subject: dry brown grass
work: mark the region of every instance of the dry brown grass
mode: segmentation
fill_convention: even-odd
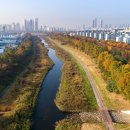
[[[87,123],[83,123],[81,127],[81,130],[105,130],[105,129],[102,125],[98,124],[93,124]]]
[[[119,124],[115,123],[114,125],[116,130],[130,130],[130,124]]]
[[[62,49],[58,48],[56,48],[58,56],[64,61],[64,65],[62,68],[62,75],[60,87],[58,92],[56,96],[55,102],[58,108],[63,111],[70,111],[74,112],[85,111],[94,111],[98,109],[95,97],[94,98],[94,94],[91,88],[91,86],[81,66],[79,66],[79,65],[72,56],[67,53]]]

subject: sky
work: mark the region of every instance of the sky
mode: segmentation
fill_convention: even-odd
[[[95,17],[99,19],[103,19],[104,23],[119,24],[125,24],[129,23],[130,25],[130,0],[1,0],[0,3],[0,24],[9,24],[13,22],[19,22],[22,24],[24,23],[24,19],[37,18],[39,18],[39,23],[44,26],[56,26],[73,27],[82,26],[83,24],[88,25],[90,25]]]

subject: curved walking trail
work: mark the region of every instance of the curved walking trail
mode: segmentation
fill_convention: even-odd
[[[61,48],[68,52],[69,53],[81,64],[89,80],[91,85],[97,101],[98,105],[102,115],[103,120],[105,124],[107,130],[114,130],[113,123],[112,125],[112,120],[106,107],[104,103],[100,93],[97,88],[97,84],[95,82],[93,78],[89,72],[87,68],[84,64],[80,58],[71,51],[70,50],[65,48],[64,45],[61,45],[60,42],[58,42],[49,38],[49,40],[53,42]]]

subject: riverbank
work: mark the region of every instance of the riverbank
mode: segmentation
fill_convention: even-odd
[[[69,45],[61,45],[61,42],[59,41],[54,40],[54,42],[58,44],[59,46],[67,51],[71,54],[77,59],[84,64],[84,65],[88,70],[93,77],[98,86],[98,90],[100,91],[105,103],[110,110],[119,110],[126,109],[126,110],[130,108],[129,101],[123,98],[123,96],[115,93],[110,93],[106,88],[107,85],[103,78],[101,74],[101,72],[98,67],[94,60],[88,55],[78,49],[75,48]],[[115,122],[114,126],[115,124],[116,129],[124,128],[128,128],[130,126],[126,124],[116,124]],[[87,126],[88,128],[88,125]]]
[[[54,43],[52,40],[48,39],[48,43],[49,41],[51,45],[56,48],[57,54],[64,62],[64,66],[62,68],[62,75],[60,87],[55,100],[56,104],[60,110],[68,112],[72,112],[73,114],[67,118],[57,122],[56,126],[56,130],[80,130],[82,126],[83,122],[79,113],[84,111],[89,112],[91,111],[93,113],[95,110],[97,114],[98,109],[95,97],[92,90],[88,80],[81,66],[82,65],[79,65],[73,57],[73,56],[69,54]],[[100,130],[104,129],[104,127],[102,123],[100,123],[94,119],[91,119],[91,118],[93,114],[91,114],[91,115],[87,121],[85,122],[93,122],[93,125],[97,125],[100,129]],[[100,116],[96,116],[99,117],[101,122],[102,122]],[[76,112],[77,114],[74,113]]]
[[[88,79],[85,74],[80,64],[78,64],[74,58],[66,52],[63,50],[59,48],[57,48],[57,55],[64,61],[64,65],[62,68],[62,75],[61,82],[58,93],[57,93],[55,101],[56,104],[59,109],[66,112],[76,112],[89,111],[93,111],[98,109],[95,97]]]
[[[0,117],[0,129],[3,130],[14,130],[18,129],[23,130],[29,130],[31,125],[32,119],[32,113],[35,106],[36,101],[40,88],[42,81],[47,73],[51,67],[53,63],[52,62],[49,58],[48,56],[48,52],[46,48],[44,46],[39,40],[39,38],[35,37],[35,40],[33,41],[34,47],[34,56],[31,64],[27,67],[25,72],[20,76],[18,78],[12,87],[13,88],[10,88],[4,97],[0,100],[1,111],[3,111],[3,113]]]

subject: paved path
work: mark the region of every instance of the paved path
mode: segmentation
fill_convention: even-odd
[[[73,52],[67,49],[62,45],[61,45],[56,41],[49,39],[56,44],[61,48],[68,52],[69,53],[80,63],[84,70],[89,80],[91,85],[97,101],[99,108],[101,112],[102,116],[103,119],[107,130],[114,130],[113,123],[112,125],[112,120],[108,111],[104,103],[100,93],[97,88],[97,83],[96,85],[95,81],[89,72],[87,68],[83,63],[77,56],[73,54]]]

